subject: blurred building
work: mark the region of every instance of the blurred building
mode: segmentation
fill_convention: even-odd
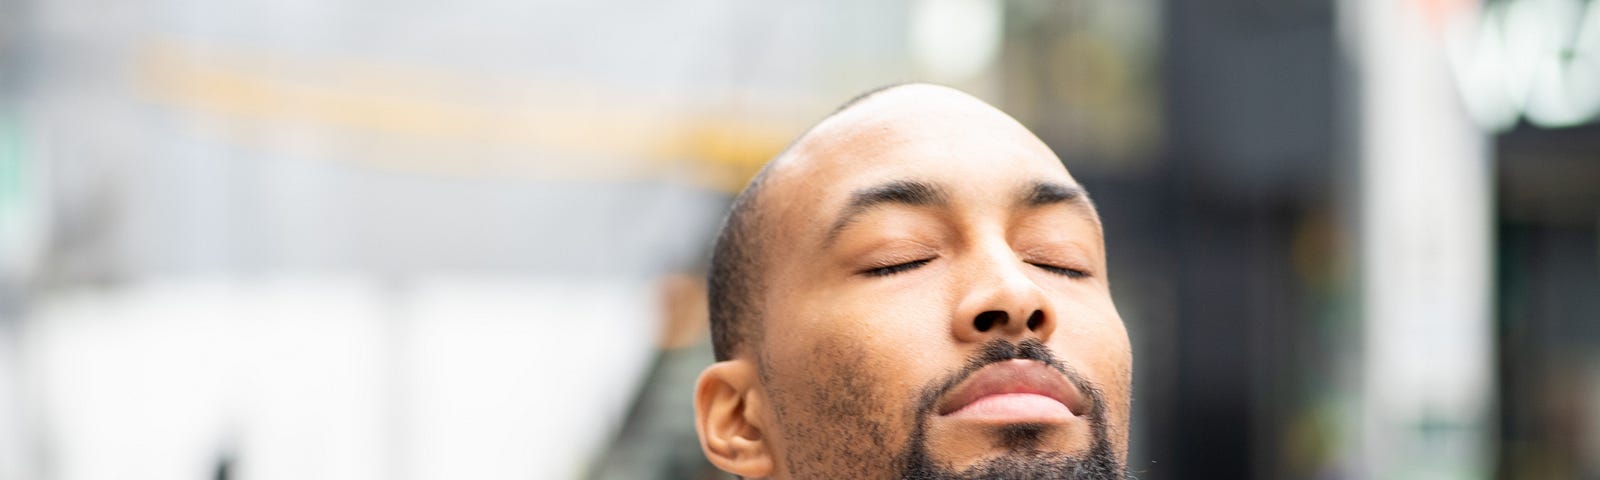
[[[636,478],[637,472],[694,472],[683,381],[705,359],[690,291],[726,202],[756,169],[805,127],[857,92],[890,83],[921,79],[962,87],[1010,112],[1047,141],[1094,194],[1106,225],[1114,294],[1134,341],[1136,370],[1132,471],[1140,478],[1600,478],[1600,137],[1600,0],[999,1],[995,0],[601,2],[470,0],[456,2],[11,0],[0,4],[0,479],[241,479]]]

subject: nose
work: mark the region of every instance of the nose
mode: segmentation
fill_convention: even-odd
[[[1048,341],[1056,326],[1055,312],[1041,289],[1023,269],[1031,267],[1021,261],[1007,248],[984,257],[974,263],[967,276],[970,280],[964,286],[964,294],[956,310],[952,326],[955,337],[962,342],[981,343],[997,338],[1007,338],[1017,342],[1032,335],[1041,341]]]

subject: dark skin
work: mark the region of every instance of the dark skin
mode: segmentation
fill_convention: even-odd
[[[746,478],[899,478],[908,472],[908,451],[923,452],[925,462],[950,472],[972,471],[997,462],[1087,456],[1096,444],[1089,411],[1098,408],[1104,442],[1117,465],[1125,463],[1131,382],[1131,353],[1126,331],[1110,297],[1101,222],[1082,189],[1047,146],[1009,116],[964,93],[939,86],[909,85],[887,90],[823,121],[770,166],[759,204],[764,210],[762,239],[781,248],[763,248],[762,335],[703,373],[695,391],[697,425],[706,456],[719,468]],[[1033,418],[966,417],[939,411],[952,395],[946,391],[987,347],[1038,344],[1055,370],[1073,370],[1077,394]]]

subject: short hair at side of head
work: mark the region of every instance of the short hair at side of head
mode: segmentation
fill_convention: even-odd
[[[758,206],[761,188],[767,169],[763,168],[743,191],[735,198],[713,246],[707,278],[708,309],[714,356],[717,361],[729,360],[742,348],[760,335],[761,311],[759,297],[764,290],[765,281],[762,277],[765,261],[764,242],[762,236],[764,217]]]
[[[769,236],[764,225],[766,215],[760,209],[762,185],[772,165],[789,154],[791,150],[812,132],[808,129],[793,141],[760,171],[734,200],[713,245],[707,277],[708,308],[714,356],[717,361],[730,360],[741,350],[760,340],[762,332],[762,305],[759,297],[764,294],[765,280],[763,276],[767,254],[765,247]],[[853,98],[828,115],[823,121],[849,109],[880,93],[911,84],[898,83],[872,89]]]

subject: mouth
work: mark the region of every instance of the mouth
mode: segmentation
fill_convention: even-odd
[[[1087,413],[1090,408],[1087,399],[1065,375],[1038,361],[1017,359],[998,362],[982,368],[960,383],[937,404],[938,416],[949,418],[1002,423],[1043,422],[1051,423],[1068,421]]]

